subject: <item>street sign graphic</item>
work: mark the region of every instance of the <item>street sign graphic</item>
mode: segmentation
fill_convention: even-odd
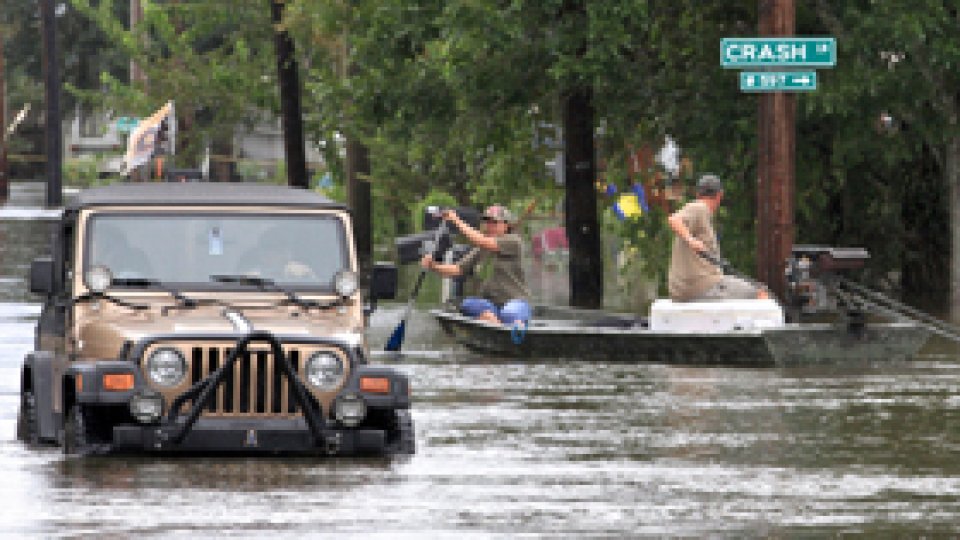
[[[725,68],[768,67],[833,67],[836,62],[836,43],[834,37],[819,37],[791,38],[725,38],[721,40],[721,66]]]
[[[139,123],[140,119],[132,117],[119,117],[116,121],[117,130],[121,133],[130,133],[136,128]]]
[[[811,71],[799,72],[740,72],[740,90],[748,92],[793,91],[811,91],[816,89],[817,85],[816,72]]]

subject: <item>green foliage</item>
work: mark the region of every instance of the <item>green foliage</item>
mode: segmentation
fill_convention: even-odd
[[[545,120],[538,113],[536,88],[545,89],[541,70],[531,69],[531,61],[539,54],[533,46],[524,46],[518,41],[531,21],[516,17],[515,6],[505,9],[483,2],[359,2],[349,7],[333,2],[300,2],[288,6],[288,24],[302,43],[309,43],[308,73],[305,78],[307,110],[318,111],[308,117],[308,127],[318,139],[337,129],[360,138],[371,150],[374,182],[399,201],[415,200],[436,187],[453,195],[461,204],[503,200],[530,194],[547,181],[542,169],[546,151],[531,144],[533,123]],[[336,39],[316,29],[339,29]],[[349,65],[343,53],[346,41],[350,49]]]
[[[505,3],[470,0],[287,0],[283,26],[295,37],[304,90],[304,107],[308,139],[318,141],[340,197],[344,186],[343,139],[359,140],[369,148],[377,242],[412,230],[426,201],[477,205],[502,202],[519,212],[530,199],[543,210],[556,208],[560,191],[543,165],[556,151],[544,143],[544,124],[558,125],[558,98],[571,87],[591,87],[600,131],[595,141],[609,181],[626,186],[626,155],[635,148],[659,145],[666,133],[675,138],[695,167],[687,182],[707,171],[725,179],[726,202],[716,218],[723,253],[741,270],[754,268],[756,196],[757,97],[738,92],[736,72],[718,67],[717,48],[721,38],[757,35],[757,2],[733,3],[720,0],[513,0]],[[796,239],[803,243],[863,245],[871,251],[874,273],[901,268],[908,284],[943,283],[945,254],[951,249],[941,233],[948,221],[946,148],[960,136],[960,48],[956,44],[958,9],[949,2],[903,0],[836,2],[820,0],[797,5],[797,34],[837,36],[838,65],[819,72],[820,90],[797,96]],[[140,115],[174,97],[185,128],[184,142],[188,160],[206,140],[225,143],[234,130],[278,109],[272,25],[267,1],[145,2],[145,21],[131,32],[123,23],[124,0],[71,0],[69,31],[82,51],[105,39],[100,58],[81,68],[83,55],[72,55],[76,75],[66,77],[76,97]],[[663,277],[670,237],[660,209],[638,219],[608,226],[637,255],[637,271]],[[0,0],[7,19],[20,21],[11,50],[27,59],[11,63],[11,110],[38,90],[28,70],[39,66],[38,51],[28,54],[26,36],[36,36],[36,16],[26,3]],[[127,59],[146,69],[148,84],[127,84]],[[95,80],[78,76],[92,65],[104,73]]]
[[[102,185],[110,182],[101,179],[99,173],[99,168],[98,163],[101,158],[86,158],[82,159],[65,160],[62,175],[64,184],[75,187],[86,188]]]
[[[960,95],[955,91],[960,82],[960,50],[956,45],[958,7],[935,1],[831,2],[820,0],[800,12],[800,22],[812,33],[836,35],[838,44],[838,66],[821,74],[821,89],[798,102],[799,141],[798,148],[798,222],[812,241],[863,245],[871,251],[871,269],[878,275],[893,268],[903,271],[903,284],[911,294],[948,289],[949,236],[947,191],[950,180],[945,160],[947,146],[960,136]]]
[[[607,231],[614,234],[622,240],[621,249],[624,259],[620,270],[622,274],[633,275],[638,274],[648,279],[655,280],[660,290],[665,291],[666,283],[670,260],[673,235],[666,222],[667,214],[658,207],[651,207],[648,211],[637,217],[621,220],[615,218],[611,212],[604,212],[604,224]]]
[[[273,30],[268,2],[260,0],[233,0],[229,2],[158,2],[143,0],[143,21],[131,30],[116,15],[115,3],[127,4],[127,0],[71,0],[71,4],[83,17],[107,36],[114,48],[145,71],[145,82],[128,83],[126,74],[105,70],[101,72],[99,84],[108,91],[97,94],[98,86],[87,87],[83,97],[105,108],[121,111],[127,115],[142,116],[151,113],[168,100],[175,99],[179,125],[177,162],[182,165],[196,166],[203,148],[208,142],[214,146],[230,147],[235,128],[255,123],[265,112],[277,111],[276,58],[272,44]]]
[[[287,184],[286,171],[287,169],[285,160],[277,160],[273,165],[272,170],[267,177],[266,182],[272,184],[282,186]]]
[[[56,30],[61,78],[67,91],[63,96],[61,106],[68,111],[84,100],[84,91],[97,92],[101,89],[99,83],[101,70],[125,76],[128,64],[122,50],[114,47],[109,36],[90,23],[67,2],[61,15],[56,18]],[[38,2],[19,0],[0,0],[0,39],[4,39],[8,85],[8,109],[16,111],[25,103],[32,102],[36,112],[42,109],[42,45]],[[98,3],[97,9],[104,14],[122,20],[127,19],[129,2],[115,3],[103,0]]]

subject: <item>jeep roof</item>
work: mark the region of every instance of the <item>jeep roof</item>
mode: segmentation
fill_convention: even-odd
[[[169,205],[173,206],[194,205],[285,206],[293,207],[347,209],[346,205],[333,201],[311,190],[263,184],[245,183],[125,183],[84,190],[72,201],[66,207],[68,211],[76,211],[85,208],[99,206],[118,206]]]

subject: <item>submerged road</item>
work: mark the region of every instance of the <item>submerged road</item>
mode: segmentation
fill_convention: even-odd
[[[780,369],[701,368],[541,360],[519,363],[468,355],[444,339],[426,315],[418,312],[409,323],[402,361],[388,361],[412,377],[419,452],[411,458],[347,460],[271,458],[64,458],[57,448],[27,449],[14,439],[20,361],[31,347],[38,306],[24,289],[28,261],[46,247],[45,213],[25,207],[0,219],[0,538],[334,537],[594,537],[681,536],[784,537],[849,533],[892,536],[956,533],[960,521],[960,362],[953,347],[934,342],[917,361],[902,364]],[[388,306],[374,317],[370,341],[380,347],[399,320],[401,308]]]

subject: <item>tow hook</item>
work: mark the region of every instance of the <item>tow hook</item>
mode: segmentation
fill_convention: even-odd
[[[157,428],[154,432],[155,435],[154,440],[154,450],[160,450],[166,445],[169,440],[169,435],[167,431],[161,428]]]
[[[327,454],[331,456],[335,455],[340,452],[341,444],[341,433],[336,433],[325,437],[324,442],[324,449]]]

